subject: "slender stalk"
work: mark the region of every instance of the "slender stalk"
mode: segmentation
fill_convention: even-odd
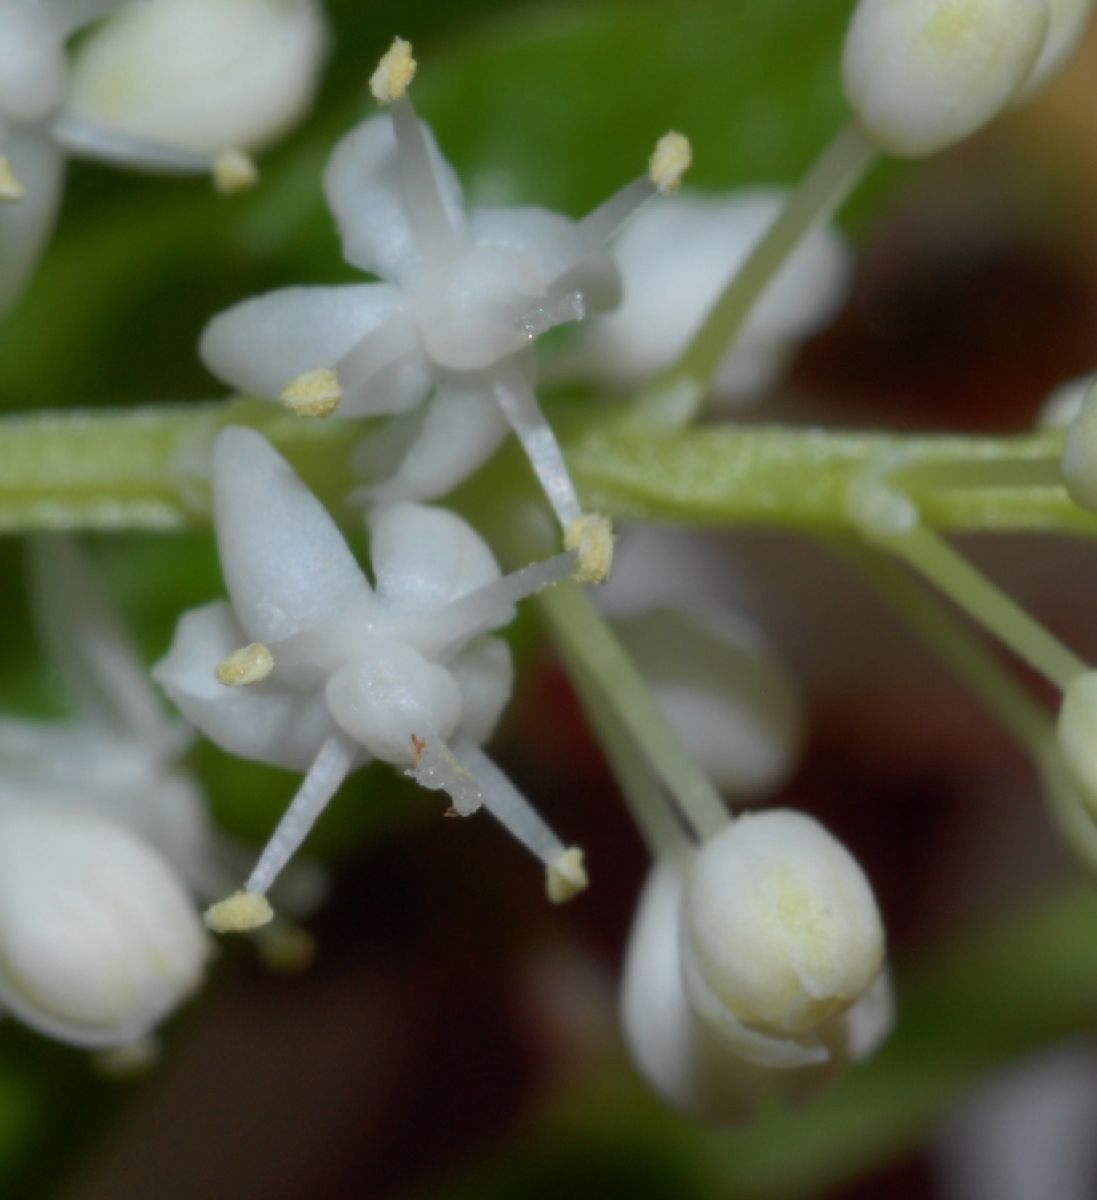
[[[830,218],[867,171],[877,153],[875,146],[851,122],[834,137],[788,198],[777,217],[743,263],[676,364],[667,370],[645,393],[639,404],[658,410],[658,398],[664,394],[680,397],[683,383],[693,384],[697,397],[702,397],[713,381],[719,365],[741,331],[754,307],[789,256],[812,230]]]
[[[990,631],[1060,690],[1064,690],[1078,676],[1088,669],[1083,661],[946,542],[929,529],[920,525],[910,532],[887,540],[886,548],[906,561],[947,595],[978,623]]]
[[[576,661],[636,744],[640,747],[700,841],[710,837],[725,826],[730,818],[722,799],[698,765],[690,757],[654,700],[651,691],[615,638],[604,617],[582,589],[567,582],[541,594],[535,600],[552,633],[553,639],[568,657]]]

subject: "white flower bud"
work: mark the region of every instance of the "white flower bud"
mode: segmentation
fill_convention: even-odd
[[[735,1018],[752,1028],[786,1036],[807,1034],[846,1010],[869,988],[881,970],[885,939],[874,896],[861,868],[845,848],[811,817],[785,809],[739,817],[700,849],[686,890],[683,935],[704,984]]]
[[[1082,376],[1075,377],[1060,384],[1048,394],[1037,415],[1036,426],[1040,429],[1068,429],[1079,415],[1086,399],[1094,384],[1094,374],[1090,372]]]
[[[327,30],[320,5],[313,0],[152,0],[123,8],[92,32],[74,55],[67,111],[82,121],[139,139],[211,153],[226,147],[257,149],[277,138],[300,117],[313,98],[327,47]]]
[[[1040,56],[1049,27],[1048,0],[861,0],[849,26],[843,54],[844,89],[849,103],[866,133],[891,154],[915,157],[934,153],[972,134],[995,117],[1019,93]]]
[[[1097,821],[1097,671],[1092,671],[1078,677],[1065,691],[1058,719],[1057,733],[1060,750],[1065,764],[1082,802],[1092,817]]]
[[[1091,388],[1078,406],[1075,415],[1068,425],[1061,467],[1064,484],[1072,500],[1081,507],[1097,512],[1097,394]]]
[[[25,809],[0,813],[0,1006],[39,1032],[80,1046],[97,1047],[125,1044],[143,1037],[198,985],[209,946],[201,922],[181,883],[158,855],[122,827],[83,812]]]
[[[1019,96],[1019,100],[1027,99],[1045,85],[1062,68],[1073,53],[1085,32],[1093,10],[1094,0],[1047,0],[1050,13],[1050,26],[1040,54]]]

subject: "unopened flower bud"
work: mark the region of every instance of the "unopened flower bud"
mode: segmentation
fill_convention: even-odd
[[[1043,87],[1062,68],[1073,53],[1085,32],[1093,10],[1094,0],[1047,0],[1050,16],[1050,26],[1040,54],[1025,83],[1018,99],[1025,100]]]
[[[755,1029],[793,1036],[810,1032],[850,1007],[876,979],[883,961],[884,935],[874,895],[859,865],[846,849],[812,818],[786,809],[739,817],[699,850],[685,896],[684,933],[702,980],[735,1018]]]
[[[196,987],[205,965],[208,943],[197,913],[182,886],[163,859],[121,826],[84,812],[24,809],[0,814],[0,1007],[45,1035],[88,1048],[121,1045],[143,1038]]]
[[[1093,817],[1097,821],[1097,671],[1090,671],[1080,676],[1066,689],[1060,710],[1057,729],[1059,746],[1065,764],[1082,802]]]
[[[914,157],[931,154],[958,142],[988,123],[1013,100],[1030,76],[1044,46],[1050,23],[1048,0],[861,0],[849,26],[843,56],[844,93],[865,132],[890,154]]]

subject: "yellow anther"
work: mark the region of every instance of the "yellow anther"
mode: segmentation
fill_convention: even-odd
[[[370,89],[376,100],[382,104],[390,104],[403,97],[415,76],[417,64],[413,56],[411,43],[397,36],[390,48],[382,58],[370,79]]]
[[[0,201],[19,201],[25,194],[25,189],[13,172],[10,162],[6,156],[0,154]]]
[[[214,159],[212,175],[215,189],[224,194],[230,194],[245,190],[255,185],[259,179],[259,171],[253,159],[244,152],[234,149],[228,149],[218,154]]]
[[[608,518],[597,514],[585,514],[573,520],[565,532],[564,542],[566,550],[575,552],[578,562],[574,577],[578,582],[596,584],[604,583],[608,578],[613,564],[613,537],[612,526]]]
[[[670,131],[661,137],[656,145],[649,161],[648,171],[649,177],[659,191],[664,194],[675,191],[692,162],[692,149],[689,139],[681,133]]]
[[[263,927],[273,919],[274,913],[265,895],[257,892],[240,891],[211,906],[204,915],[205,924],[211,931],[219,933],[250,932]]]
[[[546,889],[549,900],[555,904],[565,903],[586,889],[589,881],[585,867],[583,851],[577,847],[570,847],[546,870]]]
[[[268,647],[260,643],[252,643],[233,652],[220,662],[215,669],[216,678],[222,684],[229,687],[247,686],[261,681],[270,674],[274,666],[274,659]]]
[[[286,386],[281,395],[281,402],[286,409],[299,416],[322,418],[331,415],[338,407],[342,398],[342,389],[336,372],[328,368],[321,368],[299,375]]]

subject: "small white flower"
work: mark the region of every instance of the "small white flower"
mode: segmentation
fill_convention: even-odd
[[[95,29],[74,54],[66,112],[84,122],[143,140],[212,154],[232,146],[254,151],[272,142],[294,124],[312,102],[327,48],[328,32],[323,12],[316,0],[153,0],[125,7]]]
[[[987,124],[1020,94],[1041,54],[1051,25],[1048,0],[860,0],[846,36],[843,58],[843,78],[847,98],[863,130],[886,151],[901,156],[922,156],[946,148]]]
[[[246,884],[246,910],[237,903],[212,918],[221,927],[252,926],[270,913],[259,901],[348,773],[375,757],[405,768],[427,787],[445,789],[462,815],[485,805],[546,863],[551,891],[561,893],[583,882],[580,866],[481,751],[510,695],[513,669],[506,644],[488,634],[511,620],[514,601],[574,572],[578,558],[571,552],[503,578],[487,545],[463,520],[443,510],[403,502],[371,515],[372,587],[329,516],[277,452],[257,432],[231,427],[220,434],[214,447],[212,473],[215,523],[223,573],[232,604],[212,603],[183,615],[168,653],[153,674],[187,718],[224,749],[244,757],[306,772],[302,786]]]
[[[208,955],[208,942],[199,915],[170,866],[153,850],[118,824],[80,809],[78,800],[71,809],[6,808],[0,811],[0,1007],[39,1032],[79,1046],[102,1047],[129,1044],[144,1038],[199,985]]]
[[[622,994],[623,1027],[635,1063],[655,1089],[676,1107],[724,1125],[749,1121],[759,1101],[770,1096],[796,1103],[823,1088],[846,1058],[866,1057],[880,1043],[892,1024],[890,988],[883,969],[883,935],[873,896],[856,862],[820,825],[802,814],[780,810],[740,817],[685,861],[665,861],[654,868],[645,887],[628,948]]]
[[[579,375],[624,388],[640,386],[676,361],[702,326],[705,316],[782,208],[785,195],[778,189],[755,189],[710,196],[681,193],[639,212],[617,239],[611,254],[622,275],[622,301],[616,309],[592,320],[577,335],[575,347],[558,368],[560,375]],[[719,369],[713,385],[716,400],[747,400],[770,388],[800,341],[825,324],[844,298],[850,273],[848,252],[838,234],[826,226],[810,233],[784,264],[754,309]]]
[[[349,264],[380,277],[384,283],[286,289],[243,302],[213,319],[202,335],[200,353],[212,372],[242,391],[275,400],[306,416],[398,417],[394,425],[367,441],[358,458],[359,469],[377,480],[365,493],[371,501],[420,500],[443,496],[473,472],[495,451],[510,427],[520,439],[562,526],[567,530],[582,512],[554,436],[535,399],[532,342],[545,330],[609,306],[618,298],[617,272],[603,250],[607,238],[645,198],[674,186],[688,159],[688,145],[680,135],[667,135],[651,164],[651,175],[635,182],[579,222],[537,207],[465,210],[457,177],[441,155],[427,126],[418,120],[406,91],[415,67],[408,44],[397,40],[374,77],[374,94],[391,109],[362,123],[335,147],[323,179]]]

